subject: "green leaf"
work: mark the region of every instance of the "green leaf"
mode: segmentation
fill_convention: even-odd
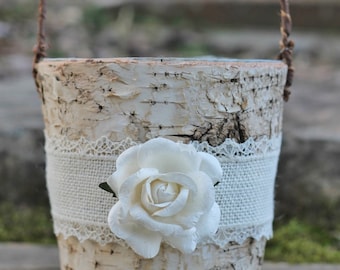
[[[103,182],[99,184],[99,187],[108,192],[113,194],[113,197],[116,197],[116,194],[115,193],[107,183],[108,182]]]
[[[215,188],[219,183],[220,185],[220,181],[219,181],[215,183],[214,186]]]

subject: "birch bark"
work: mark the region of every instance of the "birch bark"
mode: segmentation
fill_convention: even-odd
[[[187,142],[191,140],[205,141],[214,146],[221,144],[226,138],[231,138],[239,142],[245,142],[250,136],[255,139],[265,136],[271,137],[280,134],[282,126],[282,95],[287,69],[283,63],[278,61],[247,61],[229,60],[175,59],[147,58],[143,59],[118,58],[110,59],[45,60],[37,64],[39,88],[45,125],[46,136],[55,137],[65,136],[70,140],[78,140],[81,136],[93,141],[104,135],[117,142],[129,137],[135,141],[143,142],[158,136]],[[264,254],[265,238],[258,241],[249,238],[244,244],[230,243],[224,250],[212,245],[208,245],[198,248],[193,255],[184,255],[164,244],[159,254],[155,259],[147,260],[140,257],[131,250],[114,243],[104,246],[89,240],[81,243],[74,237],[65,239],[59,234],[58,241],[60,249],[61,269],[79,269],[83,270],[98,269],[148,269],[152,270],[193,269],[261,269]]]

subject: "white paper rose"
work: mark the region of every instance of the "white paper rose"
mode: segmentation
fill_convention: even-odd
[[[157,255],[162,240],[186,254],[194,251],[198,243],[204,238],[215,233],[217,230],[220,218],[220,210],[215,201],[215,195],[214,184],[222,177],[222,170],[220,164],[214,156],[203,152],[199,152],[191,145],[184,144],[161,138],[150,140],[143,144],[132,147],[122,153],[116,161],[116,170],[108,180],[108,184],[116,194],[119,200],[112,208],[109,214],[108,221],[110,228],[115,235],[125,240],[136,253],[146,258],[151,258]]]

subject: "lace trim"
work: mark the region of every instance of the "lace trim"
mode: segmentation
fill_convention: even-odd
[[[119,142],[111,141],[108,137],[104,136],[94,141],[87,140],[86,138],[82,137],[78,140],[70,140],[65,137],[58,138],[54,137],[50,138],[45,135],[46,141],[45,148],[46,152],[60,153],[73,155],[80,156],[94,156],[98,158],[103,157],[110,157],[110,158],[119,156],[123,152],[134,145],[138,145],[140,143],[134,141],[129,137]]]
[[[114,142],[103,136],[94,142],[83,138],[77,141],[72,141],[65,138],[50,138],[46,136],[47,170],[47,184],[49,192],[54,222],[54,229],[56,234],[62,234],[66,237],[75,236],[81,241],[91,239],[103,245],[113,241],[126,246],[125,242],[113,235],[107,225],[107,215],[112,206],[116,202],[116,198],[112,198],[97,187],[99,183],[105,181],[114,170],[116,158],[125,150],[139,143],[127,138],[119,142]],[[202,244],[216,244],[222,248],[227,246],[229,242],[236,242],[241,244],[249,237],[257,239],[264,237],[268,239],[272,236],[272,223],[274,208],[274,184],[281,143],[281,136],[273,138],[262,137],[256,140],[252,138],[243,143],[239,144],[232,140],[228,139],[221,145],[213,147],[206,142],[200,143],[196,141],[191,142],[197,150],[207,152],[214,155],[220,160],[223,170],[222,182],[216,186],[216,201],[220,206],[222,212],[219,230],[213,237],[204,240]]]
[[[81,223],[69,220],[64,220],[55,216],[53,217],[54,227],[54,233],[57,235],[61,234],[66,238],[74,235],[81,242],[91,239],[102,245],[113,242],[125,247],[129,247],[124,240],[117,237],[111,232],[109,227],[105,224],[95,224],[97,225]],[[221,225],[215,235],[202,241],[199,245],[214,244],[223,249],[227,247],[230,242],[234,242],[238,244],[242,244],[250,237],[259,240],[264,237],[267,240],[273,237],[272,222],[271,220],[263,224],[255,226],[243,227],[239,227],[229,228]]]
[[[272,220],[270,220],[264,224],[242,227],[237,227],[231,228],[224,226],[220,226],[218,230],[214,236],[210,238],[203,240],[202,245],[207,244],[213,244],[217,245],[221,248],[225,248],[230,242],[235,242],[239,244],[243,244],[249,237],[259,240],[264,237],[268,240],[268,239],[272,238],[273,234],[272,224]]]
[[[253,157],[257,158],[260,156],[266,155],[269,153],[277,153],[280,151],[282,138],[279,136],[268,139],[268,137],[264,136],[256,140],[254,138],[250,138],[242,143],[238,143],[231,139],[226,139],[224,143],[220,145],[215,147],[208,144],[208,142],[201,142],[195,141],[191,142],[197,150],[197,151],[206,152],[213,155],[218,158],[222,162],[227,162],[231,161],[240,160],[246,157],[248,158]]]
[[[113,234],[107,224],[87,224],[84,222],[78,222],[70,220],[65,220],[54,215],[53,216],[54,233],[57,235],[62,234],[66,238],[71,236],[75,236],[81,242],[90,239],[94,240],[102,245],[113,242],[120,244],[122,246],[128,247],[127,243],[124,240],[117,237]]]
[[[110,158],[119,156],[122,152],[133,146],[137,145],[141,142],[135,141],[128,137],[121,141],[117,142],[111,141],[108,137],[104,136],[94,141],[90,141],[83,137],[75,141],[69,140],[65,137],[58,138],[54,137],[50,138],[46,136],[46,141],[45,148],[46,152],[60,153],[81,156],[95,156],[99,158],[102,157],[110,157]],[[280,151],[282,136],[280,135],[270,139],[266,136],[261,137],[258,139],[250,138],[246,141],[242,143],[238,143],[228,137],[222,145],[214,146],[209,145],[208,142],[202,142],[194,141],[190,142],[198,151],[207,152],[224,161],[228,161],[238,159],[244,157],[256,157],[270,153]]]

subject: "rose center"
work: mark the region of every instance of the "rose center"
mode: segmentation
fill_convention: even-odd
[[[159,204],[167,202],[170,202],[175,200],[178,194],[179,190],[178,184],[174,183],[168,183],[157,179],[151,183],[151,193],[154,203]]]

